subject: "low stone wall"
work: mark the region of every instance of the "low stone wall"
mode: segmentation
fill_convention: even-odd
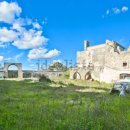
[[[4,79],[4,71],[0,71],[0,79]]]
[[[34,72],[34,74],[40,75],[44,75],[48,77],[49,78],[51,78],[58,77],[64,73],[63,71],[37,71],[39,72]]]

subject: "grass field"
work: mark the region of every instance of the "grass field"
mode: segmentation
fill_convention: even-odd
[[[74,81],[67,79],[62,78],[58,79],[54,79],[51,83],[51,81],[41,82],[31,82],[31,80],[19,81],[0,81],[0,130],[130,130],[130,94],[123,97],[119,97],[118,94],[109,95],[109,91],[112,86],[111,84],[100,83],[96,82]]]

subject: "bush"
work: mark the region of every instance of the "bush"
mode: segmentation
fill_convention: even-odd
[[[63,85],[65,84],[61,81],[59,81],[60,86],[61,85]]]
[[[69,71],[66,71],[64,74],[64,78],[69,79],[70,75]]]
[[[48,77],[44,75],[40,75],[39,80],[39,82],[51,82],[51,81]]]
[[[70,86],[74,87],[75,85],[73,83],[69,83],[68,86]]]
[[[100,83],[98,80],[94,80],[93,83],[97,84],[101,84]]]

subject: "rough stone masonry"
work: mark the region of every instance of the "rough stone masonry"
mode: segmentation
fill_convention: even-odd
[[[130,47],[126,50],[123,46],[118,43],[114,41],[105,40],[107,41],[103,44],[98,45],[94,46],[89,46],[89,42],[85,40],[84,43],[84,51],[81,51],[77,52],[77,66],[74,68],[70,70],[70,78],[72,79],[76,79],[91,80],[89,79],[97,80],[101,82],[105,82],[109,83],[114,82],[118,80],[123,79],[126,77],[130,77]]]

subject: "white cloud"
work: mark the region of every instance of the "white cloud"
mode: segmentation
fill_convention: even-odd
[[[117,14],[121,13],[121,10],[117,8],[113,8],[112,11],[114,14]]]
[[[18,5],[17,3],[13,2],[9,3],[5,1],[1,2],[0,3],[0,21],[7,23],[13,23],[16,17],[20,16],[20,14],[22,11],[22,10]]]
[[[61,52],[55,49],[50,51],[46,50],[48,49],[40,48],[36,48],[38,49],[33,49],[29,51],[28,58],[31,59],[36,59],[47,58],[51,58],[59,55],[60,53]]]
[[[51,58],[59,55],[60,53],[61,52],[55,49],[53,50],[52,50],[48,52],[45,54],[45,58]]]
[[[24,54],[25,53],[21,53],[17,55],[14,57],[15,62],[16,60],[17,62],[19,58],[20,59]]]
[[[128,7],[124,6],[123,6],[121,10],[123,11],[121,12],[125,12],[128,11]]]
[[[15,59],[13,58],[9,57],[4,59],[6,61],[13,61]]]
[[[19,49],[28,49],[37,47],[42,46],[48,41],[48,39],[44,37],[41,30],[41,26],[37,21],[33,22],[31,19],[27,18],[21,18],[20,16],[20,12],[21,14],[22,10],[18,5],[17,3],[13,2],[7,3],[9,2],[3,1],[4,2],[0,2],[0,22],[2,22],[11,23],[9,24],[13,26],[8,29],[6,27],[2,28],[0,28],[0,43],[1,47],[4,47],[3,44],[8,42],[15,46]]]
[[[123,13],[128,11],[128,7],[126,6],[121,7],[123,8],[115,8],[109,9],[106,11],[106,15],[109,16],[109,15],[113,15],[116,14],[114,15],[118,14]]]
[[[42,28],[38,22],[31,22],[31,20],[29,19],[24,19],[26,20],[20,19],[16,21],[15,22],[13,25],[12,29],[16,30],[20,33],[19,36],[12,44],[13,45],[20,49],[28,49],[37,47],[42,46],[49,40],[43,36],[42,33],[43,33],[41,29]],[[24,26],[27,25],[31,25],[34,27],[27,30]]]
[[[0,43],[0,48],[7,48],[7,45],[1,44]]]
[[[20,18],[20,17],[14,21],[12,25],[12,28],[10,28],[18,31],[22,33],[23,32],[26,30],[25,28],[31,25],[33,26],[33,21],[31,19],[27,18]],[[39,24],[39,26],[40,26],[40,25]]]
[[[23,30],[25,31],[21,33],[19,37],[20,38],[18,38],[11,44],[13,45],[20,49],[28,49],[37,47],[42,46],[49,40],[43,36],[42,35],[42,31],[36,31],[32,29],[28,30],[29,31],[25,30]]]
[[[7,29],[5,26],[4,28],[0,28],[0,43],[2,44],[7,42],[11,42],[15,40],[17,37],[17,33],[15,31]]]
[[[43,26],[45,24],[47,24],[48,19],[46,17],[42,22]]]
[[[41,29],[41,27],[39,23],[38,22],[34,22],[32,23],[34,28],[37,29]]]
[[[33,21],[31,20],[33,19],[27,18],[23,18],[19,17],[18,19],[15,19],[15,23],[19,23],[20,27],[21,26],[31,25]]]
[[[4,57],[2,56],[0,56],[0,62],[4,60]]]
[[[12,25],[12,28],[10,28],[18,31],[22,33],[25,29],[26,31],[25,27],[27,27],[27,26],[32,24],[32,20],[28,18],[20,18],[16,19]]]
[[[106,12],[106,15],[109,15],[110,11],[108,9]]]
[[[33,20],[28,18],[24,18],[20,17],[20,15],[22,11],[21,6],[20,8],[16,2],[11,2],[9,3],[5,1],[1,2],[0,3],[0,22],[9,24],[9,27],[7,24],[7,27],[0,28],[0,47],[6,47],[7,43],[17,47],[19,49],[33,49],[29,51],[28,58],[31,59],[47,58],[51,58],[60,54],[61,53],[57,50],[56,49],[49,51],[48,50],[43,48],[43,47],[46,43],[48,40],[48,38],[44,37],[43,34],[42,27],[38,22],[37,20]],[[11,58],[7,58],[4,60],[16,60],[16,61],[23,55],[21,54]],[[47,22],[47,18],[45,18],[44,23],[41,24],[45,24]],[[37,48],[38,47],[40,48]]]
[[[2,28],[0,28],[0,44],[2,48],[3,46],[3,44],[8,42],[9,43],[13,43],[11,44],[15,46],[19,49],[29,49],[42,46],[48,41],[48,39],[44,37],[42,33],[43,33],[41,25],[37,22],[37,20],[34,21],[28,18],[21,18],[20,16],[20,12],[21,14],[22,10],[18,5],[17,3],[13,2],[9,3],[5,1],[1,2],[0,3],[0,22],[5,22],[10,23],[11,26],[8,30],[6,27]],[[17,19],[16,17],[17,15]],[[6,17],[3,17],[4,16]]]
[[[30,64],[29,66],[32,68],[36,67],[36,64]]]
[[[11,60],[18,61],[24,54],[25,53],[21,53],[13,57],[5,58],[5,61],[13,61]]]
[[[21,33],[25,31],[25,28],[20,25],[20,23],[16,22],[15,22],[12,27],[12,30],[15,30],[21,32]]]

